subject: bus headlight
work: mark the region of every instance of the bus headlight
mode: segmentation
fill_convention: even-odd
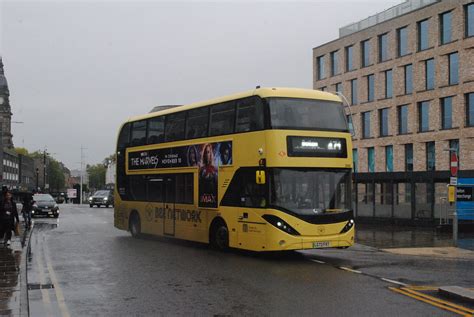
[[[268,222],[279,229],[289,234],[294,235],[300,235],[298,232],[287,223],[285,221],[278,217],[273,215],[263,215],[262,217]]]
[[[340,233],[344,233],[349,231],[354,225],[355,223],[353,219],[350,219],[341,231]]]

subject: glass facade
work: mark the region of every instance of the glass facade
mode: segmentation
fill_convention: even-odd
[[[458,84],[459,80],[458,69],[458,54],[457,52],[448,55],[449,65],[449,85],[451,85]]]
[[[324,78],[324,56],[321,56],[317,57],[317,79],[319,80]]]
[[[452,97],[441,98],[441,123],[442,129],[448,129],[452,128]]]
[[[425,89],[428,90],[434,89],[435,83],[435,68],[434,59],[429,59],[425,61]]]
[[[472,3],[465,6],[465,19],[466,37],[469,37],[474,36],[474,3]]]
[[[466,94],[466,125],[469,126],[474,126],[474,93],[470,93]]]
[[[361,61],[362,67],[366,67],[370,65],[370,44],[369,40],[364,40],[366,41],[361,42],[361,53],[362,59]]]
[[[358,151],[357,149],[353,149],[353,172],[356,173],[358,172]]]
[[[426,145],[426,170],[429,171],[434,171],[436,167],[435,160],[435,142],[427,142]]]
[[[408,171],[413,171],[413,144],[405,144],[405,170]]]
[[[412,64],[409,64],[404,67],[405,86],[405,94],[411,94],[413,91],[413,79]]]
[[[336,83],[335,86],[335,91],[339,93],[343,92],[342,91],[342,83]]]
[[[362,137],[365,138],[369,138],[371,137],[370,116],[371,112],[370,111],[368,112],[363,112],[362,115],[362,127],[363,133]]]
[[[398,108],[398,130],[399,134],[407,134],[408,132],[408,105],[404,105],[399,107]]]
[[[429,48],[429,38],[428,34],[429,28],[429,19],[418,22],[418,51],[421,51]]]
[[[389,108],[379,109],[379,122],[380,132],[380,136],[388,136],[389,132]]]
[[[429,104],[428,100],[423,102],[419,102],[418,105],[418,110],[419,132],[424,132],[429,131]]]
[[[339,66],[338,61],[339,51],[335,51],[330,53],[331,65],[331,76],[337,75],[339,72]]]
[[[386,172],[393,172],[393,146],[391,145],[385,147],[386,165]]]
[[[346,58],[346,71],[350,71],[354,69],[353,58],[353,46],[349,46],[345,48]]]
[[[379,36],[379,62],[382,62],[388,60],[388,34],[383,34]]]
[[[397,30],[398,53],[398,56],[403,56],[408,54],[409,53],[408,48],[408,31],[407,27],[404,27]]]
[[[440,42],[441,44],[445,44],[451,42],[452,38],[451,39],[452,19],[452,12],[450,11],[451,12],[446,12],[440,15]]]
[[[368,172],[375,172],[375,152],[374,147],[369,147],[368,149],[367,147],[368,155],[367,154],[368,161]]]
[[[393,94],[393,83],[392,74],[392,70],[389,70],[385,71],[385,98],[391,98]]]
[[[353,79],[352,81],[351,79],[351,103],[352,105],[356,105],[358,103],[357,86],[357,79]]]
[[[367,76],[367,87],[368,91],[367,92],[368,96],[368,100],[369,102],[374,101],[374,96],[375,94],[374,89],[375,85],[374,80],[374,75],[372,74]]]

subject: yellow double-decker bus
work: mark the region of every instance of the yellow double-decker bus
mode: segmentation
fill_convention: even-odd
[[[283,88],[258,88],[254,90],[204,102],[176,107],[129,119],[120,129],[117,144],[117,164],[114,219],[115,227],[130,231],[132,235],[149,234],[209,243],[222,250],[229,247],[257,251],[266,251],[342,247],[350,247],[354,241],[354,223],[351,198],[352,144],[341,98],[333,94],[314,90]]]

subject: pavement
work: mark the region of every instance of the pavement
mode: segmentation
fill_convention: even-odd
[[[463,238],[465,248],[453,248],[449,235],[440,235],[433,230],[395,227],[359,226],[356,245],[346,250],[311,250],[299,252],[304,258],[319,264],[326,264],[328,268],[318,267],[316,272],[323,273],[316,284],[309,283],[315,276],[298,255],[279,257],[275,264],[271,256],[267,258],[249,254],[233,253],[220,256],[198,245],[166,241],[136,241],[124,233],[113,228],[110,209],[93,209],[67,206],[72,211],[61,215],[66,217],[60,230],[57,220],[39,219],[33,234],[32,244],[34,260],[30,259],[29,252],[31,231],[13,238],[10,248],[0,246],[0,316],[29,316],[46,314],[68,316],[69,309],[79,315],[91,313],[95,303],[97,312],[106,315],[113,315],[124,311],[117,310],[123,303],[117,299],[125,297],[125,311],[132,312],[138,303],[131,304],[141,296],[125,294],[129,285],[147,285],[147,277],[139,276],[127,282],[121,280],[123,272],[130,268],[125,262],[135,263],[141,256],[139,267],[165,260],[166,270],[183,260],[181,252],[189,253],[189,259],[207,258],[210,263],[218,262],[224,265],[225,273],[220,279],[211,274],[206,285],[224,293],[223,297],[207,290],[207,295],[212,296],[219,302],[225,296],[228,272],[239,276],[242,272],[228,258],[250,265],[260,273],[245,272],[241,278],[246,286],[262,292],[269,301],[274,300],[265,284],[257,286],[252,283],[266,274],[276,275],[288,281],[278,294],[304,284],[304,288],[311,288],[320,283],[329,285],[340,278],[330,267],[354,273],[364,279],[353,279],[355,287],[359,283],[366,285],[368,298],[382,295],[385,289],[380,280],[400,288],[390,290],[409,296],[416,291],[419,298],[421,286],[428,292],[439,286],[454,285],[473,288],[474,282],[472,267],[474,257],[469,236]],[[217,310],[213,307],[201,307],[200,313],[245,314],[258,314],[266,312],[255,308],[256,303],[248,306],[235,301],[233,294],[228,293],[228,299],[235,305],[229,310]],[[180,283],[189,283],[177,277],[178,282],[165,281],[172,291],[181,296],[194,288],[186,284],[182,290]],[[390,302],[430,316],[434,313],[394,297]],[[165,301],[168,290],[148,285],[161,292],[165,303],[171,304],[177,300],[171,297]],[[289,267],[294,285],[287,284],[290,280],[281,269],[281,264]],[[114,274],[110,280],[104,276],[103,267],[109,267]],[[102,307],[106,296],[117,308]],[[167,312],[197,313],[184,309],[176,311],[172,304]],[[88,243],[82,243],[76,236],[88,233]],[[304,315],[312,310],[305,303],[299,310]],[[198,270],[192,265],[188,268],[181,268],[183,273]],[[150,299],[149,309],[158,309],[155,302]],[[77,250],[82,249],[91,257],[86,259]],[[269,286],[279,287],[274,280],[268,279]],[[371,284],[377,285],[378,291],[368,289]],[[345,279],[341,279],[340,284],[350,288]],[[46,306],[44,302],[57,304],[53,308]],[[206,267],[210,264],[196,262],[194,266],[199,265]],[[245,292],[241,294],[242,288],[238,288],[237,293],[246,298]],[[50,284],[55,286],[49,290],[43,288]],[[116,297],[108,298],[105,294],[115,294]],[[168,251],[169,259],[161,258]],[[158,312],[155,310],[146,310],[142,313]],[[296,274],[302,274],[301,278],[294,279]],[[141,253],[135,248],[146,248]],[[89,271],[91,275],[84,275],[83,271]],[[97,270],[97,274],[96,281],[92,280]],[[35,290],[34,285],[38,285],[42,288]],[[323,312],[325,308],[321,306],[318,311]],[[259,266],[269,266],[270,271],[264,268]],[[27,281],[27,270],[31,277]],[[90,303],[88,307],[83,306],[85,302]],[[345,291],[341,288],[332,292]],[[162,250],[155,254],[157,247]],[[116,261],[116,257],[126,262]],[[194,292],[188,296],[196,297]],[[193,305],[200,305],[197,300]],[[110,266],[114,262],[117,267]]]

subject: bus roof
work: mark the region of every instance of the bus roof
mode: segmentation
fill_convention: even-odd
[[[264,88],[259,88],[227,96],[215,98],[210,100],[193,103],[147,114],[129,118],[127,122],[137,121],[163,115],[187,110],[224,102],[252,96],[259,96],[263,98],[272,97],[286,97],[293,98],[316,99],[339,102],[342,102],[340,98],[334,94],[317,90],[296,88],[286,88],[276,87],[274,88],[266,87]]]

